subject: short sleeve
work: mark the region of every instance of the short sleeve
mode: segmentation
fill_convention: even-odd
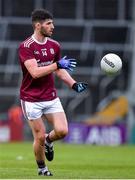
[[[32,49],[31,49],[27,47],[21,47],[20,45],[19,51],[19,55],[21,62],[25,62],[26,60],[35,58],[33,53]]]
[[[61,57],[61,52],[60,45],[58,45],[56,49],[55,62],[59,61]]]

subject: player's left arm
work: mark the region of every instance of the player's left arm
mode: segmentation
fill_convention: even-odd
[[[83,82],[76,82],[71,76],[65,69],[57,69],[59,70],[55,71],[56,75],[63,81],[65,82],[63,83],[65,83],[71,88],[77,92],[79,93],[83,91],[87,88],[88,84]]]
[[[88,84],[83,82],[76,82],[76,80],[74,80],[68,72],[69,71],[67,71],[64,69],[59,68],[59,69],[56,70],[55,73],[59,78],[71,88],[75,91],[79,93],[83,91],[87,88]],[[57,53],[55,55],[55,60],[56,62],[60,59],[61,53],[60,46],[61,45],[57,46]],[[76,66],[76,64],[78,63],[74,62],[73,63],[69,70],[73,71],[73,70]],[[63,57],[61,60],[61,64],[63,64]],[[65,60],[65,57],[64,58]]]

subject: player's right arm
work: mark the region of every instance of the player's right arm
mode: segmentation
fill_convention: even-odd
[[[57,64],[55,63],[51,64],[51,65],[39,67],[38,66],[36,59],[28,59],[30,60],[26,60],[24,63],[24,64],[28,71],[34,79],[36,79],[47,75],[55,71],[56,69],[57,71]]]
[[[42,77],[50,73],[51,73],[57,69],[57,64],[55,63],[52,64],[47,66],[38,67],[38,65],[33,52],[33,49],[29,48],[31,47],[26,47],[26,43],[25,42],[21,44],[19,48],[19,57],[22,65],[23,63],[24,65],[30,74],[34,79]]]
[[[28,60],[25,61],[24,64],[28,71],[34,79],[36,79],[47,75],[57,70],[58,69],[67,69],[72,71],[74,67],[75,69],[76,65],[76,61],[73,59],[66,59],[66,57],[63,57],[65,58],[61,58],[58,62],[55,62],[50,65],[39,67],[38,66],[36,59],[32,59]]]
[[[76,60],[74,59],[66,59],[66,56],[62,58],[59,60],[58,61],[46,66],[38,66],[38,64],[34,56],[33,51],[32,49],[20,46],[19,51],[19,56],[21,61],[27,69],[31,76],[35,79],[45,76],[57,70],[58,69],[65,69],[70,70],[72,71],[76,66]]]

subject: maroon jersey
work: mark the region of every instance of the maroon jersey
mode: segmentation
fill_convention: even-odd
[[[54,86],[54,82],[53,73],[52,73],[40,78],[34,79],[32,77],[28,71],[24,64],[25,61],[31,59],[36,59],[38,66],[46,66],[51,64],[59,60],[60,58],[60,45],[55,41],[49,38],[46,38],[46,41],[43,43],[38,42],[32,35],[31,37],[30,37],[20,44],[19,51],[19,57],[22,70],[23,74],[23,78],[22,83],[20,90],[20,97],[22,100],[32,102],[47,101],[55,99],[57,97],[56,92],[56,90]]]

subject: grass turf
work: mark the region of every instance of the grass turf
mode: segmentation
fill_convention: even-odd
[[[51,162],[47,162],[47,164],[54,175],[53,177],[49,177],[37,176],[36,164],[34,158],[32,147],[32,143],[2,143],[0,146],[0,179],[59,179],[113,179],[117,178],[122,179],[128,179],[135,178],[135,146],[120,146],[116,147],[102,146],[78,145],[73,145],[57,143],[55,145],[55,159]]]

